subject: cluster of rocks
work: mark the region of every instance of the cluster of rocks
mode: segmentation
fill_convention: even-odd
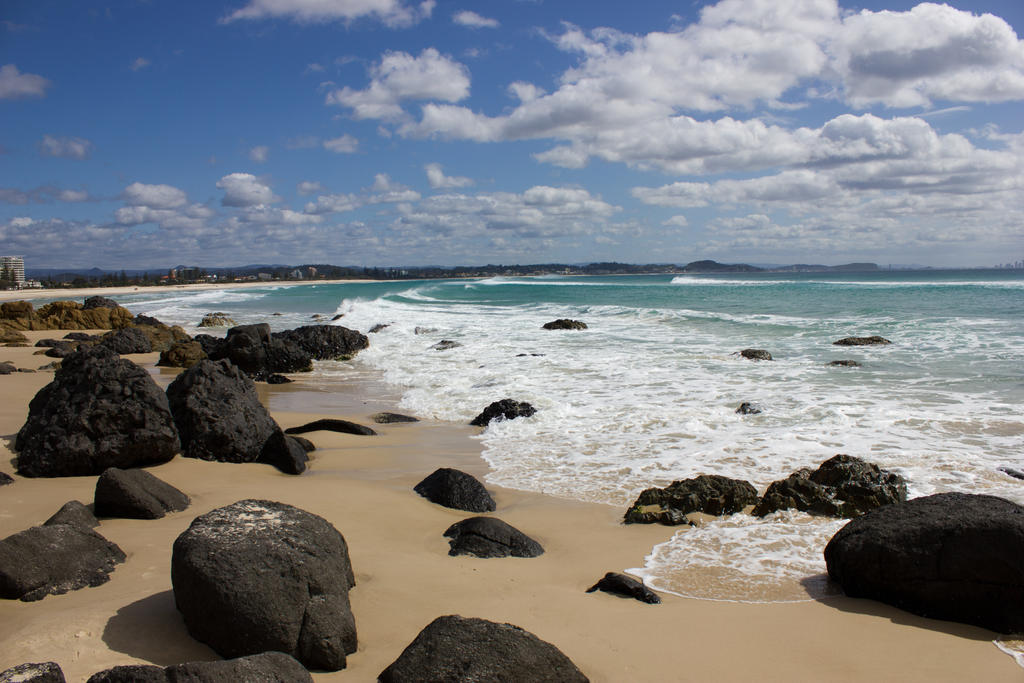
[[[835,341],[832,345],[843,346],[858,346],[887,345],[893,343],[880,336],[870,336],[868,337],[848,337]],[[750,360],[761,361],[770,361],[774,360],[770,352],[763,349],[747,348],[733,354]],[[845,359],[831,361],[826,365],[836,367],[861,367],[860,363],[854,360]]]

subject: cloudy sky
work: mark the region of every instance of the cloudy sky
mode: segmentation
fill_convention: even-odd
[[[986,265],[1024,258],[1024,41],[1024,1],[956,0],[954,5],[884,0],[646,0],[642,2],[541,0],[211,0],[196,3],[166,0],[4,0],[0,5],[0,253],[25,255],[28,267],[155,267],[260,263],[396,265],[619,261],[683,263],[701,258],[762,263],[867,261],[943,265]]]

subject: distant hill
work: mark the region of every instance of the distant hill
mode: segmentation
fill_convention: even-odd
[[[768,268],[762,268],[746,264],[725,264],[710,260],[693,261],[682,268],[683,272],[692,273],[749,272],[869,272],[881,270],[876,263],[854,263],[832,266],[813,264],[798,264]]]

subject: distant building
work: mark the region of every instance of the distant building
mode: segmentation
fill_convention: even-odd
[[[0,271],[3,275],[4,279],[8,279],[16,283],[20,286],[25,282],[24,259],[19,256],[0,256]]]

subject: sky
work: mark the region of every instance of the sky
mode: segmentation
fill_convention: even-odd
[[[873,0],[569,1],[377,0],[0,0],[0,254],[25,256],[26,267],[110,269],[322,263],[374,266],[619,262],[875,263],[981,267],[1024,259],[1024,40],[1024,1],[958,0],[952,4]]]

